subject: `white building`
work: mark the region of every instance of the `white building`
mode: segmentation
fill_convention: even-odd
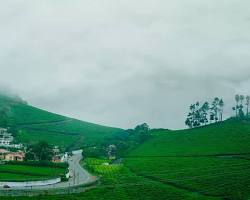
[[[61,157],[61,162],[68,162],[69,156],[67,152]]]
[[[1,128],[0,128],[0,146],[9,147],[11,142],[13,141],[13,137],[12,134],[7,132],[7,129]]]

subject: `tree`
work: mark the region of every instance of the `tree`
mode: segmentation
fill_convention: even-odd
[[[135,127],[135,132],[139,135],[140,141],[140,142],[144,142],[149,136],[150,127],[149,126],[147,123],[142,123],[144,124],[138,125]]]
[[[245,98],[244,95],[240,95],[239,99],[240,97],[240,103],[241,101],[240,105],[243,105],[243,102]]]
[[[208,116],[209,107],[209,103],[207,102],[205,102],[202,106],[200,110],[201,114],[201,118],[200,122],[206,125],[208,123],[207,114]]]
[[[146,123],[142,123],[144,124],[138,125],[136,126],[135,129],[136,132],[143,132],[148,133],[150,130],[149,125]]]
[[[237,116],[241,119],[244,119],[245,115],[243,109],[244,109],[243,102],[245,98],[244,95],[237,95],[239,96],[235,95],[238,97],[235,99],[239,101],[236,101],[237,103],[236,109],[238,114]],[[239,103],[240,101],[240,105]]]
[[[223,99],[220,99],[219,104],[220,120],[221,122],[223,119],[224,103]]]
[[[235,115],[237,118],[237,111],[236,107],[232,107],[232,110],[236,112],[236,115]]]
[[[207,113],[209,109],[209,104],[210,103],[206,102],[201,106],[201,104],[198,102],[194,103],[196,104],[191,104],[189,108],[190,110],[190,112],[189,112],[186,120],[185,123],[189,128],[197,127],[204,124],[206,125],[208,122],[207,115],[209,114]]]
[[[190,128],[194,127],[193,126],[192,122],[189,117],[188,117],[185,122],[186,125]]]
[[[236,94],[235,96],[236,106],[235,105],[234,109],[236,112],[236,118],[238,115],[239,103],[240,99],[240,95]]]
[[[220,109],[219,106],[220,99],[217,97],[215,97],[212,103],[212,107],[210,108],[211,110],[211,115],[209,116],[213,116],[212,119],[216,121],[214,122],[216,122],[219,120],[218,115]]]
[[[36,144],[29,146],[27,150],[26,155],[25,155],[27,160],[45,161],[51,161],[54,154],[53,151],[53,149],[47,142],[41,141]]]
[[[203,102],[205,103],[201,104],[199,102],[190,105],[189,110],[190,110],[187,116],[185,123],[189,128],[199,127],[197,126],[206,125],[210,120],[210,123],[214,121],[216,121],[216,123],[219,119],[221,122],[223,118],[223,114],[224,102],[223,100],[216,97],[213,101],[211,105],[211,108],[208,102]],[[210,112],[209,120],[208,118],[209,110]]]
[[[238,116],[240,119],[244,119],[245,115],[243,110],[243,106],[241,104],[239,107]]]
[[[196,104],[191,104],[190,109],[189,118],[190,116],[191,128],[192,128],[194,123],[195,117]]]
[[[191,104],[189,108],[190,109],[190,113],[189,111],[187,118],[185,122],[186,125],[190,127],[188,128],[192,128],[195,127],[200,126],[200,121],[201,115],[199,105],[201,104],[198,102],[194,103],[196,104]]]
[[[246,114],[248,118],[249,112],[250,98],[250,96],[249,95],[247,96],[246,97]]]

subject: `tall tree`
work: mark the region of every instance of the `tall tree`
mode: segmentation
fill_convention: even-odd
[[[245,96],[244,95],[240,95],[239,99],[240,97],[240,105],[243,105],[243,100],[244,102]]]
[[[224,103],[223,99],[220,99],[219,104],[220,120],[221,122],[223,119]]]
[[[218,117],[219,109],[219,105],[220,99],[217,97],[215,97],[212,103],[212,107],[210,108],[211,110],[211,116],[213,116],[213,118],[215,121],[216,122],[220,119]]]
[[[190,107],[190,112],[188,116],[189,116],[189,120],[188,120],[190,124],[190,126],[188,127],[193,128],[193,125],[195,120],[195,116],[196,104],[191,104]]]
[[[238,115],[239,103],[240,99],[240,95],[236,94],[235,96],[236,106],[233,108],[236,112],[236,118]]]
[[[202,106],[200,110],[201,114],[201,123],[204,123],[205,125],[209,122],[208,121],[207,117],[209,109],[209,103],[207,102],[205,102]]]
[[[249,113],[249,109],[250,101],[250,97],[248,94],[246,97],[246,114],[248,117]]]
[[[190,109],[190,113],[189,111],[188,116],[185,122],[186,125],[190,127],[188,128],[192,128],[196,126],[197,126],[198,122],[197,124],[197,115],[198,117],[197,112],[198,109],[197,108],[199,105],[198,101],[196,104],[191,104],[189,108]]]
[[[244,115],[244,111],[243,108],[244,110],[243,102],[245,98],[244,95],[241,95],[239,96],[240,100],[240,105],[238,106],[238,110],[239,114],[238,112],[240,118],[243,119],[244,119],[245,113]]]

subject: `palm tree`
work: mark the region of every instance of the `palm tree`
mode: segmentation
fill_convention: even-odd
[[[237,93],[237,95],[235,95],[236,107],[235,105],[236,116],[237,118],[238,114],[238,110],[239,106],[240,97]]]
[[[247,113],[247,117],[249,113],[250,97],[249,95],[248,95],[247,94],[246,99]]]
[[[220,99],[219,104],[220,110],[219,108],[220,112],[220,121],[224,120],[223,119],[223,113],[224,103],[223,99]]]

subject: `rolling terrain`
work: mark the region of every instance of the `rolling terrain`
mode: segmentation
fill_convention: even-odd
[[[70,200],[93,200],[97,199],[110,200],[163,200],[167,199],[174,200],[248,200],[250,197],[250,122],[230,119],[223,122],[213,124],[197,128],[191,129],[171,131],[172,130],[150,130],[150,136],[145,142],[129,152],[121,161],[123,162],[113,163],[109,160],[101,158],[88,158],[81,162],[91,173],[101,177],[101,184],[95,188],[80,194],[31,197],[15,197],[14,199],[21,200],[49,200],[57,200],[61,199]],[[65,146],[69,146],[83,138],[83,141],[90,144],[101,142],[112,136],[119,134],[120,129],[109,128],[84,122],[43,111],[20,102],[16,103],[12,102],[9,106],[8,116],[13,116],[9,122],[14,127],[18,127],[17,137],[19,141],[29,142],[33,140],[44,139],[52,143]],[[4,200],[8,200],[13,199],[12,197],[0,197]]]
[[[51,144],[59,146],[63,148],[77,148],[81,147],[85,145],[94,145],[117,134],[122,131],[121,129],[108,127],[90,123],[70,118],[45,111],[29,105],[23,101],[19,98],[9,97],[2,95],[0,95],[0,105],[1,113],[0,121],[3,125],[3,122],[15,132],[15,137],[17,142],[28,144],[37,142],[38,141],[45,141]]]
[[[127,167],[136,174],[145,178],[156,181],[164,185],[170,185],[176,188],[183,189],[191,193],[203,195],[205,197],[216,197],[224,199],[248,199],[250,196],[250,123],[231,119],[224,122],[194,129],[175,131],[152,131],[152,139],[142,145],[128,155],[125,162]]]

